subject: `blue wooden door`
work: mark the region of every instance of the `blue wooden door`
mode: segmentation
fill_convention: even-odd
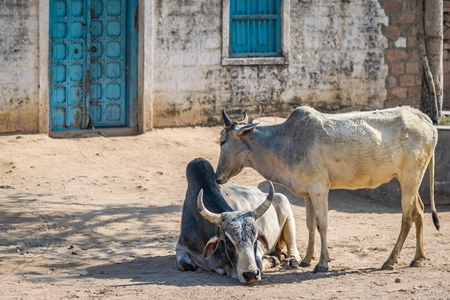
[[[122,0],[68,0],[64,1],[52,0],[50,4],[50,56],[51,60],[50,75],[50,122],[52,131],[73,130],[97,127],[132,127],[137,125],[136,95],[137,91],[136,83],[137,29],[135,18],[137,11],[137,0],[130,1]]]

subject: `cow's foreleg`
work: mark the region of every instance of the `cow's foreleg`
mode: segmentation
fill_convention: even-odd
[[[301,267],[309,267],[311,263],[311,261],[314,257],[315,236],[316,224],[316,219],[313,206],[310,197],[305,197],[304,200],[305,200],[306,218],[306,223],[308,231],[308,242],[306,254],[300,264]]]
[[[320,187],[319,188],[315,188],[310,191],[309,192],[314,210],[314,213],[316,217],[317,228],[319,232],[321,241],[321,253],[320,257],[319,262],[315,267],[313,272],[327,272],[328,270],[329,255],[327,243],[328,212],[328,190],[324,188]]]
[[[195,263],[191,258],[185,247],[177,243],[176,248],[176,256],[177,264],[178,268],[182,271],[193,271],[197,269],[197,265]]]
[[[423,233],[424,211],[424,206],[419,194],[416,194],[416,204],[415,202],[416,210],[415,218],[416,236],[416,251],[414,259],[410,264],[410,267],[421,267],[422,263],[425,258],[425,256],[423,244]]]

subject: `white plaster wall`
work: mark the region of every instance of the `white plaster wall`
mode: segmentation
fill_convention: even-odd
[[[48,133],[50,129],[49,128],[49,80],[48,76],[49,72],[49,0],[40,0],[38,8],[39,12],[39,50],[39,58],[38,85],[39,89],[38,100],[39,105],[38,112],[38,117],[39,121],[38,128],[39,132],[44,133]]]
[[[138,126],[140,131],[144,132],[152,129],[153,123],[153,95],[152,91],[153,87],[153,76],[155,70],[154,65],[154,43],[156,26],[155,25],[155,9],[153,0],[148,0],[146,1],[139,1],[138,7],[139,13],[138,65]]]
[[[381,108],[386,95],[385,80],[388,71],[384,59],[384,51],[387,47],[387,39],[381,34],[381,24],[388,25],[388,19],[377,0],[343,1],[319,0],[315,1],[301,1],[301,4],[293,5],[291,20],[296,20],[296,26],[291,25],[292,38],[291,43],[291,51],[292,57],[290,68],[294,76],[302,79],[297,83],[298,79],[294,79],[288,83],[288,95],[281,97],[289,99],[289,94],[296,93],[305,104],[312,105],[326,109],[368,109]]]
[[[38,131],[38,58],[39,54],[38,41],[38,15],[37,10],[38,4],[36,0],[9,1],[0,7],[0,50],[0,132],[33,131]]]
[[[339,111],[380,108],[386,96],[385,82],[388,70],[383,56],[388,43],[380,30],[388,21],[378,0],[337,1],[331,0],[311,0],[289,1],[290,39],[284,43],[288,48],[288,64],[256,66],[222,66],[222,1],[194,0],[140,0],[139,5],[138,99],[140,131],[146,131],[153,127],[216,124],[220,122],[220,109],[225,108],[232,117],[239,116],[246,110],[252,117],[272,115],[286,116],[297,106],[308,104],[324,111]],[[0,34],[0,132],[29,131],[48,132],[48,12],[49,0],[25,0],[21,1],[9,1],[0,8],[0,25],[3,30]]]
[[[326,0],[312,0],[290,1],[290,22],[289,61],[288,65],[256,66],[221,66],[222,35],[221,2],[199,1],[156,0],[155,5],[156,33],[154,50],[153,111],[154,126],[179,126],[219,122],[220,110],[224,108],[239,116],[245,109],[252,117],[277,114],[287,116],[292,109],[301,105],[311,105],[325,111],[340,111],[381,108],[386,97],[385,79],[387,75],[387,67],[384,60],[384,53],[388,42],[381,32],[382,24],[387,25],[388,19],[377,0],[342,1]]]

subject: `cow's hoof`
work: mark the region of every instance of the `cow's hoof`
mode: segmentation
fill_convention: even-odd
[[[297,268],[299,266],[299,262],[295,259],[296,258],[292,256],[288,258],[289,263],[290,267],[295,268]]]
[[[329,270],[328,266],[321,266],[318,264],[317,264],[314,269],[313,272],[314,273],[316,273],[320,272],[320,273],[324,272],[328,272],[328,268]]]
[[[312,265],[308,262],[302,261],[300,263],[300,267],[309,267]]]
[[[395,268],[391,265],[389,265],[386,261],[381,268],[381,270],[392,270]]]
[[[178,265],[180,270],[185,271],[195,271],[197,268],[197,266],[193,264],[192,264],[184,261],[180,261]]]
[[[421,267],[423,266],[419,261],[415,260],[414,260],[410,263],[409,267]]]
[[[285,257],[281,252],[275,251],[269,254],[269,256],[273,257],[277,257],[280,261],[285,259]]]
[[[280,265],[281,263],[278,257],[276,256],[269,256],[268,259],[269,260],[271,264],[271,268],[273,268]]]

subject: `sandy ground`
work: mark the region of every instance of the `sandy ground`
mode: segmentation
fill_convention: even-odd
[[[159,129],[139,136],[107,138],[94,134],[87,138],[67,139],[52,139],[44,135],[0,135],[0,299],[244,299],[366,299],[370,298],[399,299],[450,299],[450,207],[437,206],[442,227],[439,233],[433,226],[429,207],[426,208],[424,235],[425,248],[428,258],[423,268],[409,268],[415,249],[415,229],[410,232],[397,267],[394,271],[379,271],[395,244],[400,228],[400,205],[389,206],[359,197],[347,191],[333,191],[330,196],[329,231],[328,235],[331,260],[329,273],[312,274],[313,267],[293,269],[278,267],[263,274],[261,283],[251,286],[241,285],[237,280],[206,271],[182,272],[176,268],[174,249],[179,232],[181,209],[186,189],[185,169],[188,162],[197,157],[203,157],[216,166],[219,154],[218,141],[221,127],[197,128]],[[307,238],[304,202],[277,185],[275,190],[286,192],[291,201],[297,225],[297,242],[301,255],[305,254]],[[265,187],[264,179],[253,170],[247,169],[232,180],[233,183]],[[317,233],[316,256],[319,257],[319,242]]]

